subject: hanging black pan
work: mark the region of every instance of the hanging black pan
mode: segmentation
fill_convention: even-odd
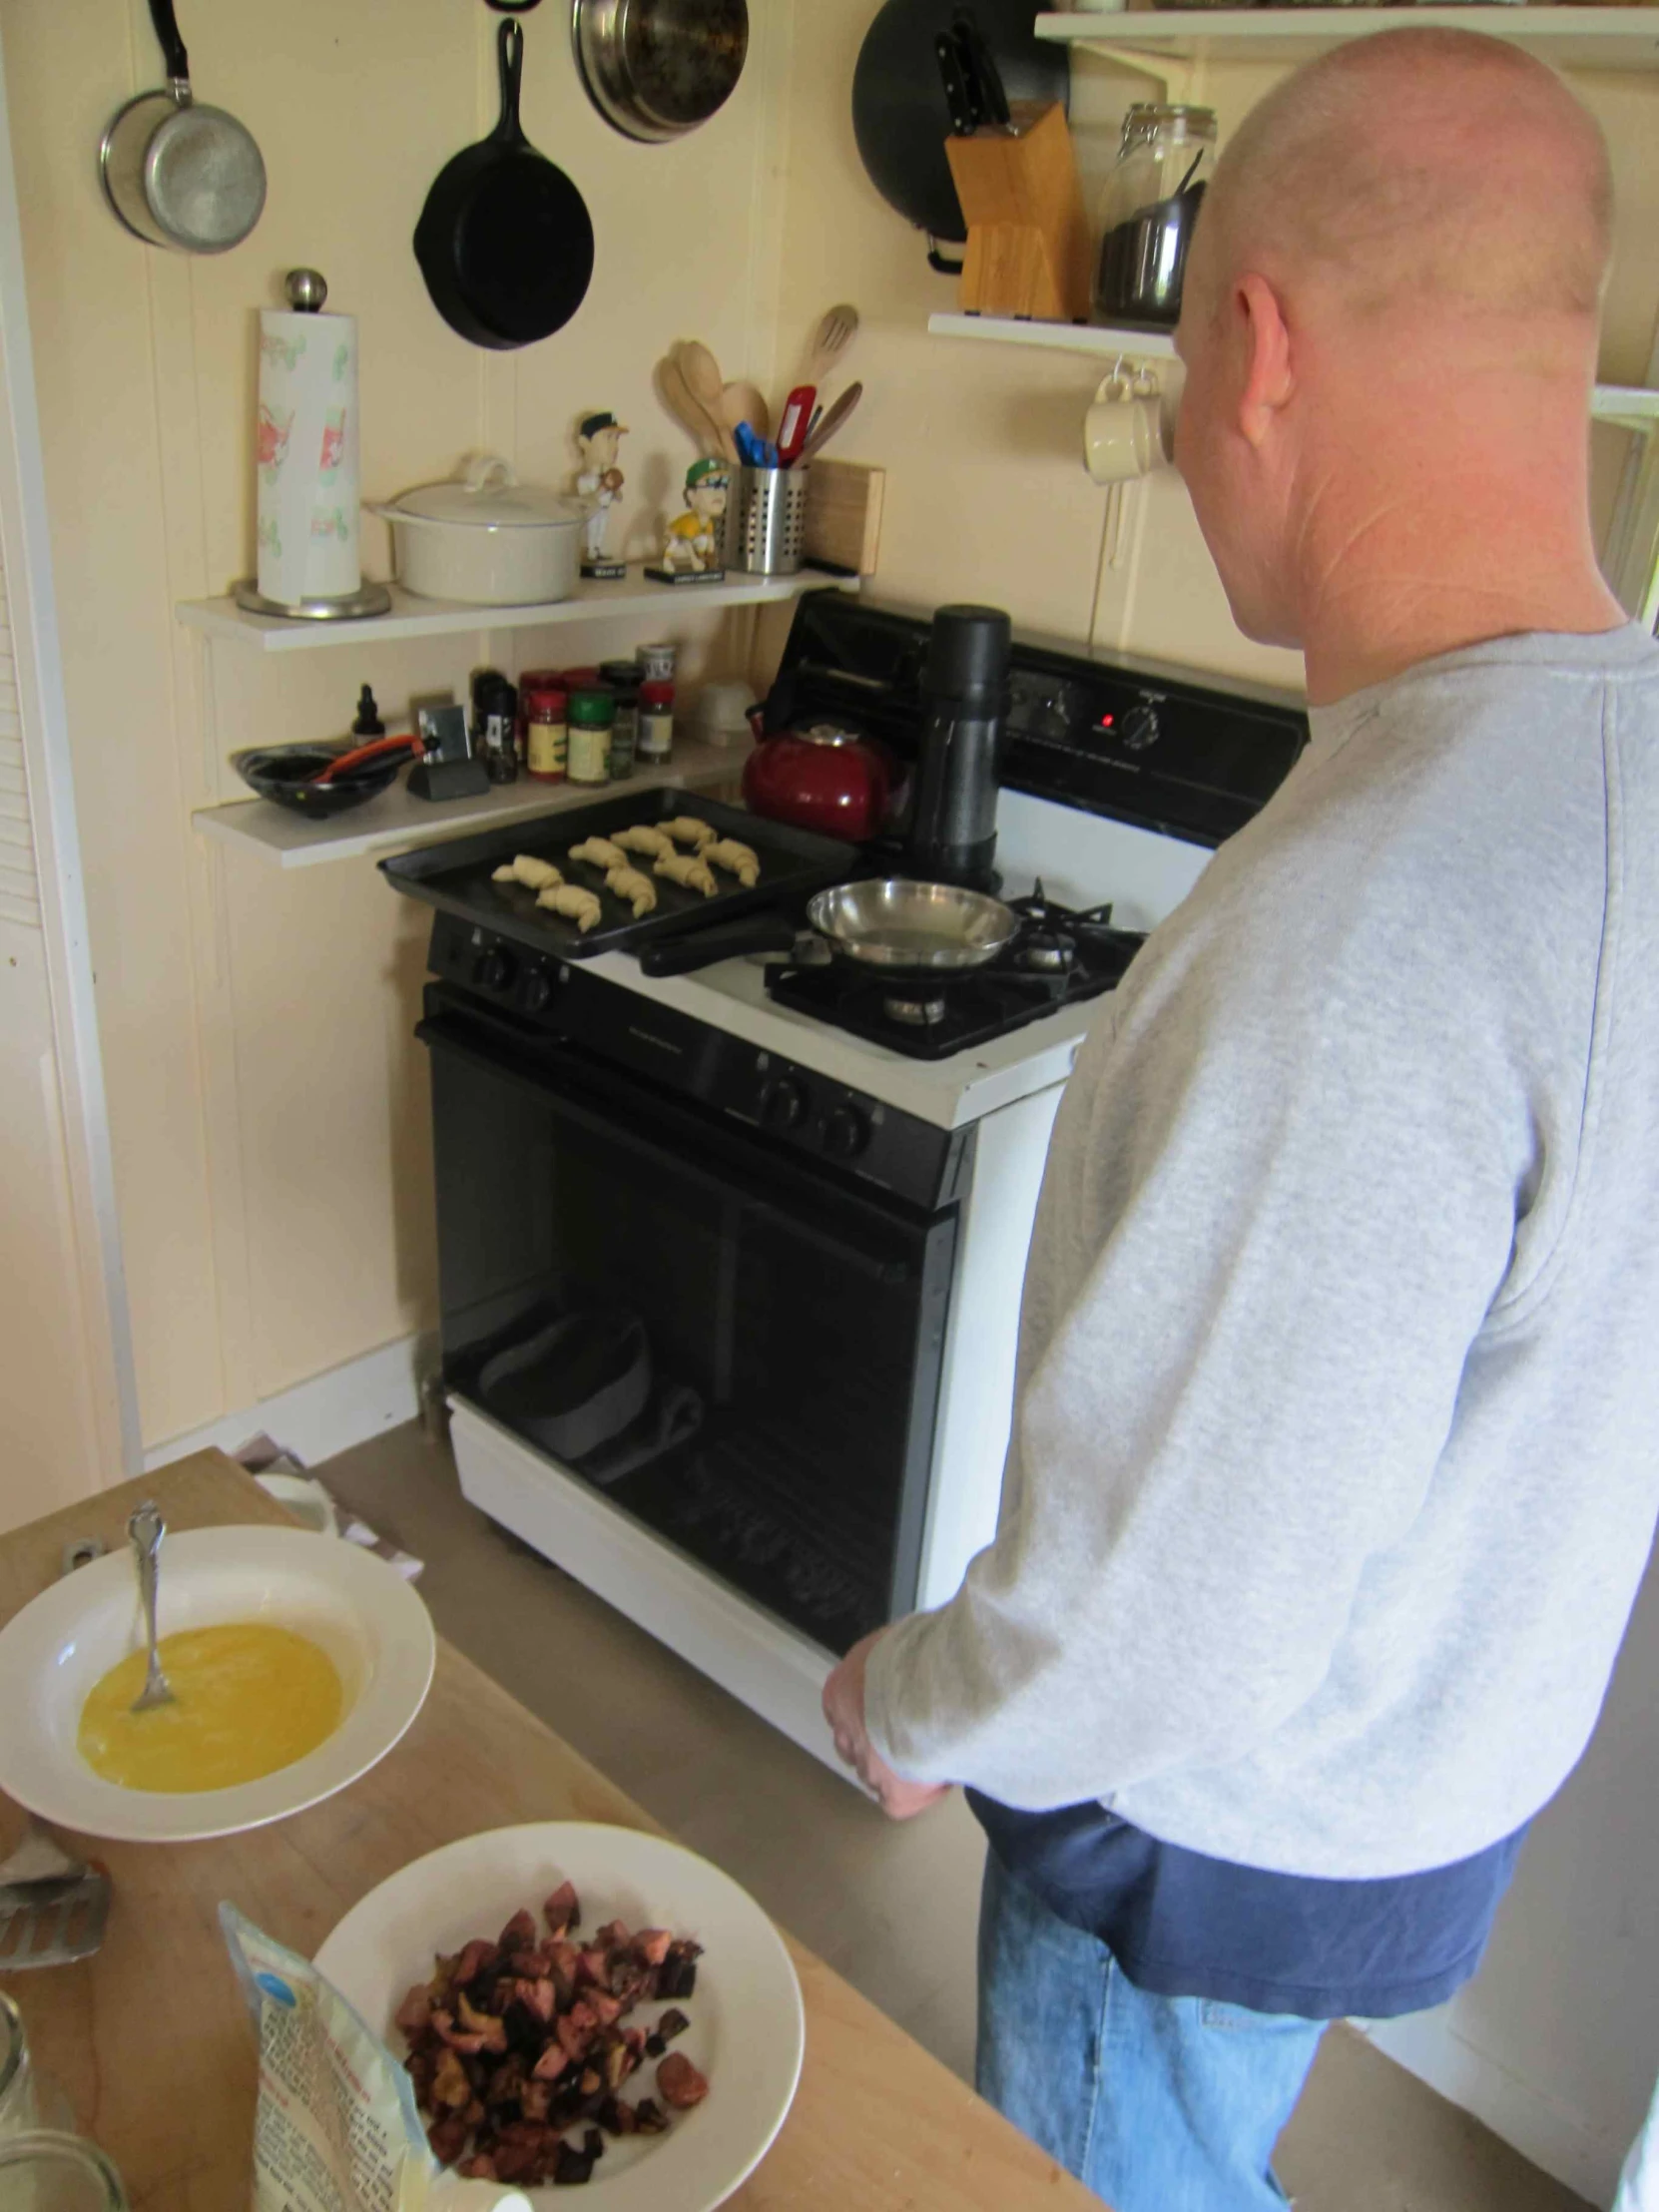
[[[502,113],[493,133],[448,161],[429,191],[414,237],[414,250],[435,306],[452,328],[476,345],[506,350],[537,341],[560,329],[576,312],[588,288],[594,264],[594,235],[586,204],[570,179],[527,141],[518,118],[524,32],[516,21],[504,20],[498,34]]]

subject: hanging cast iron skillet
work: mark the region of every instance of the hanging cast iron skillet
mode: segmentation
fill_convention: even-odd
[[[876,189],[899,214],[934,239],[962,243],[967,235],[944,147],[955,126],[941,78],[937,41],[941,34],[955,36],[960,18],[970,16],[974,46],[987,54],[1008,100],[1068,103],[1069,65],[1066,47],[1034,37],[1035,0],[886,0],[869,27],[856,63],[852,92],[852,119],[860,160]]]
[[[435,306],[452,328],[476,345],[507,350],[542,339],[561,328],[575,314],[587,291],[594,265],[594,233],[584,200],[567,176],[528,142],[520,125],[518,108],[524,34],[517,21],[504,20],[497,33],[503,113],[491,136],[450,159],[429,191],[414,237],[414,250]]]

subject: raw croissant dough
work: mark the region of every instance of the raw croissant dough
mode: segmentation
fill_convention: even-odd
[[[693,845],[701,851],[717,840],[718,832],[708,824],[697,818],[681,817],[663,823],[660,827],[672,838],[679,843]]]
[[[541,889],[535,903],[577,923],[580,932],[585,934],[599,922],[602,912],[601,901],[597,894],[581,887],[560,882]]]
[[[515,881],[529,888],[539,890],[560,884],[563,878],[558,868],[550,862],[532,855],[520,853],[510,863],[497,867],[493,872],[492,879],[499,882]]]
[[[671,852],[658,858],[654,864],[654,872],[669,878],[688,888],[699,890],[705,897],[718,895],[719,886],[714,876],[701,857],[693,854],[680,854]]]
[[[616,831],[609,841],[632,852],[648,854],[657,859],[673,856],[675,851],[673,840],[661,830],[647,826],[636,826]]]
[[[759,879],[759,860],[752,848],[732,839],[717,839],[703,846],[699,856],[706,863],[710,863],[738,876],[741,885],[746,889],[755,887]]]
[[[623,862],[609,868],[606,877],[607,887],[618,897],[631,903],[636,920],[653,910],[658,903],[655,886],[646,875]]]
[[[574,860],[589,862],[605,869],[626,865],[626,854],[622,847],[609,839],[597,836],[592,836],[570,848],[569,857]]]

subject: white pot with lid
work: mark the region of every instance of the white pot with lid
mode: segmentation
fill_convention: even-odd
[[[584,509],[579,503],[535,486],[521,485],[509,464],[497,455],[474,455],[457,478],[420,486],[385,504],[370,504],[368,510],[390,523],[396,579],[410,594],[480,605],[527,605],[557,602],[572,597],[577,583]]]

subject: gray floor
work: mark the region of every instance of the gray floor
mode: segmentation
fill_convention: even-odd
[[[957,1799],[908,1825],[892,1826],[847,1786],[624,1618],[479,1514],[460,1497],[449,1455],[411,1424],[317,1468],[340,1499],[428,1563],[419,1585],[441,1632],[582,1752],[681,1839],[732,1872],[772,1913],[949,2066],[971,2079],[974,1922],[982,1848],[977,1827]],[[1280,2153],[1280,2172],[1303,2212],[1584,2212],[1581,2202],[1346,2028],[1330,2034]]]

